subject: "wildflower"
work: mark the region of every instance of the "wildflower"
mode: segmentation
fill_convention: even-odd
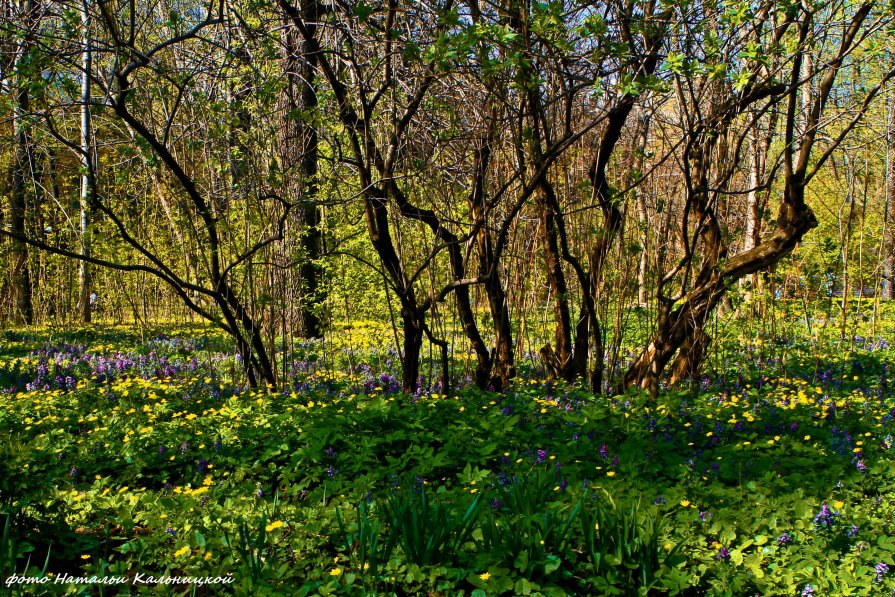
[[[175,558],[178,558],[190,552],[190,548],[189,546],[185,546],[173,553]]]
[[[832,511],[828,505],[824,503],[820,510],[814,518],[814,522],[816,530],[827,529],[831,527],[835,524],[835,518],[842,515],[840,513]]]
[[[791,535],[788,532],[784,532],[776,538],[777,545],[787,545],[791,543],[792,539]]]
[[[501,501],[497,498],[494,498],[490,506],[492,510],[500,509],[503,505]]]
[[[176,537],[177,533],[177,531],[171,527],[167,527],[164,531],[172,537]]]
[[[715,557],[715,559],[720,560],[726,560],[730,558],[730,552],[729,548],[721,547],[718,553]]]
[[[887,575],[889,571],[889,567],[886,563],[880,562],[875,565],[876,577],[874,582],[880,582],[883,576]]]
[[[604,460],[608,458],[608,449],[605,443],[603,444],[602,444],[599,452],[600,456]]]
[[[544,462],[547,458],[547,451],[545,450],[537,450],[537,463],[540,464]]]
[[[489,572],[486,572],[480,575],[480,579],[484,581],[488,581],[490,579],[491,575]]]
[[[699,518],[701,522],[704,522],[713,515],[709,512],[705,511],[700,511],[699,514]]]
[[[856,524],[852,524],[850,529],[848,530],[846,534],[848,538],[852,538],[856,537],[859,533],[859,528]]]
[[[342,569],[337,567],[338,568],[334,568],[329,574],[332,576],[340,576],[342,573]]]
[[[814,596],[814,590],[811,584],[806,584],[801,593],[801,597],[810,597]]]
[[[264,494],[263,490],[260,488],[258,488],[255,495],[256,495],[257,498],[263,498]]]
[[[667,501],[663,496],[659,496],[654,499],[653,503],[656,505],[664,505],[668,502]]]
[[[265,526],[265,531],[267,532],[271,532],[284,526],[284,523],[281,521],[275,521]]]
[[[200,474],[204,474],[208,469],[208,464],[207,460],[203,459],[200,459],[197,464],[197,470]]]

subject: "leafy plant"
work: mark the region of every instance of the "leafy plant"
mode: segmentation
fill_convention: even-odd
[[[409,562],[419,565],[425,565],[439,563],[457,553],[459,547],[469,536],[479,514],[481,502],[481,494],[477,495],[461,515],[448,505],[430,502],[424,483],[418,483],[414,486],[391,494],[383,506],[383,515],[390,528],[390,532],[395,533],[404,554]]]
[[[336,507],[336,517],[346,550],[350,555],[353,564],[363,580],[364,592],[377,593],[382,569],[388,562],[394,549],[397,537],[395,533],[389,534],[383,544],[381,540],[381,523],[370,515],[370,508],[367,500],[362,500],[356,510],[356,519],[354,529],[349,529],[343,521],[340,509]]]
[[[670,548],[664,557],[659,557],[663,550],[660,544],[664,529],[664,520],[653,512],[641,510],[640,500],[620,505],[605,490],[597,500],[584,500],[585,506],[581,510],[580,518],[585,547],[590,559],[594,574],[600,581],[600,588],[618,594],[630,594],[635,591],[642,594],[656,586],[664,563],[672,563],[676,554],[683,547],[683,541]]]
[[[575,558],[570,549],[574,540],[575,522],[581,509],[584,495],[571,505],[557,500],[553,482],[543,469],[537,469],[530,476],[515,479],[507,485],[499,488],[497,502],[500,506],[492,509],[491,514],[484,519],[481,525],[483,552],[487,557],[515,567],[526,579],[542,574],[548,575],[558,569],[561,562]]]
[[[18,572],[18,560],[33,550],[33,546],[25,542],[18,542],[12,533],[12,514],[6,514],[2,534],[0,534],[0,579],[5,580]],[[22,572],[23,575],[44,576],[48,570],[50,555],[50,549],[48,549],[46,558],[41,570],[31,570],[31,557],[28,557]],[[0,586],[0,595],[8,595],[25,594],[22,586],[3,582]]]

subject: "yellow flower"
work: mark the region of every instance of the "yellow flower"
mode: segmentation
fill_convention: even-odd
[[[490,579],[491,575],[488,571],[480,575],[481,580],[486,581],[487,581]]]
[[[338,576],[342,574],[342,569],[340,568],[334,568],[330,573],[331,576]]]
[[[616,475],[615,471],[608,471],[607,474],[608,477],[614,477]]]
[[[809,441],[811,440],[811,436],[810,435],[806,435],[805,437],[804,435],[804,441]]]
[[[691,502],[687,500],[681,500],[680,503],[681,506],[685,508],[690,506]]]
[[[87,560],[91,558],[91,555],[87,554],[84,554],[79,557],[83,560]]]
[[[282,528],[285,524],[281,521],[277,521],[269,524],[265,527],[266,532],[270,532],[277,529]]]
[[[190,552],[190,548],[189,546],[185,546],[173,553],[175,558],[178,558]]]

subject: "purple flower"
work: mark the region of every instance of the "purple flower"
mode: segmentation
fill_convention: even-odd
[[[537,450],[537,463],[539,464],[544,462],[547,458],[547,454],[548,454],[546,450]]]
[[[715,559],[720,560],[726,560],[730,558],[730,552],[729,548],[721,547],[718,553],[715,557]]]
[[[701,522],[704,522],[713,515],[709,512],[705,511],[700,511],[699,514],[699,518]]]
[[[256,495],[257,498],[263,498],[264,494],[264,491],[260,488],[258,488],[255,495]]]
[[[69,473],[71,477],[76,477],[78,473],[78,469],[75,467],[73,467],[70,471],[70,473]]]
[[[865,472],[867,467],[864,461],[859,459],[856,463],[855,465],[858,471]]]
[[[792,539],[791,535],[788,532],[784,532],[776,538],[777,545],[787,545],[791,543]]]
[[[852,524],[850,529],[848,530],[846,534],[848,538],[852,538],[856,537],[859,533],[859,528],[856,524]]]
[[[825,502],[820,510],[814,518],[814,522],[816,530],[828,529],[834,525],[837,517],[841,516],[841,514],[837,512],[833,512]]]
[[[606,444],[602,444],[599,452],[600,456],[604,460],[608,458],[608,450]]]
[[[160,455],[165,453],[165,447],[160,445],[158,450]]]
[[[197,464],[197,471],[201,474],[205,474],[208,470],[208,465],[207,460],[203,459],[200,459]]]
[[[501,508],[503,506],[502,502],[498,498],[494,498],[490,506],[492,510],[496,510]]]
[[[875,565],[876,577],[875,582],[879,582],[882,580],[883,576],[887,575],[889,571],[889,567],[886,563],[880,562]]]
[[[806,584],[801,593],[801,597],[810,597],[814,596],[814,590],[811,584]]]
[[[176,537],[177,533],[177,531],[171,527],[167,527],[164,531],[172,537]]]
[[[667,501],[663,496],[659,496],[655,498],[653,503],[656,505],[664,505],[668,502]]]

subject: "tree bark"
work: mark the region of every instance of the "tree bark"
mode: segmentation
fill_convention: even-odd
[[[895,213],[895,85],[890,83],[887,100],[886,155],[886,192],[884,216],[884,228],[887,236],[883,239],[883,248],[884,260],[883,269],[884,273],[882,295],[888,299],[895,299],[895,224],[892,220]]]
[[[33,31],[37,21],[38,6],[34,0],[25,0],[22,4],[22,18],[25,23],[26,31],[16,45],[15,107],[13,125],[15,133],[15,148],[11,202],[11,218],[10,222],[12,235],[10,257],[10,275],[13,300],[13,321],[18,324],[31,324],[34,318],[31,273],[27,246],[21,239],[26,236],[26,217],[28,210],[28,183],[32,178],[35,167],[35,158],[30,119],[29,56],[34,42]]]
[[[301,334],[307,338],[321,338],[324,331],[319,311],[326,299],[323,270],[320,261],[323,251],[322,221],[318,198],[318,138],[316,121],[318,101],[315,85],[318,57],[304,38],[289,19],[285,19],[286,33],[286,46],[282,61],[288,84],[284,96],[283,135],[281,141],[281,151],[284,172],[288,178],[297,166],[298,172],[290,197],[299,203],[299,246],[301,257],[298,271],[301,287],[300,308]],[[317,22],[321,9],[318,0],[303,0],[300,9],[310,36],[316,36]]]
[[[94,177],[95,173],[91,137],[91,89],[92,43],[90,35],[90,19],[87,0],[84,0],[82,11],[82,37],[81,126],[81,152],[80,225],[80,247],[82,255],[89,256],[91,251],[90,226],[90,206],[92,201],[95,185]],[[79,263],[79,300],[81,320],[85,323],[90,323],[92,319],[92,291],[89,261],[81,259]]]

